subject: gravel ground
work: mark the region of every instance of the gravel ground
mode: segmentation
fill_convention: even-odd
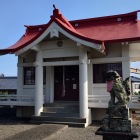
[[[12,136],[10,136],[7,138],[4,139],[7,140],[41,140],[45,139],[45,138],[50,136],[57,132],[68,128],[67,127],[66,125],[62,125],[46,124],[42,124],[37,126],[26,130],[18,133]]]
[[[102,137],[97,135],[95,135],[96,130],[101,126],[97,125],[91,125],[86,128],[74,128],[70,127],[63,130],[58,131],[54,133],[54,134],[49,137],[47,137],[45,138],[44,136],[34,140],[102,140]],[[0,140],[24,140],[18,136],[23,135],[27,136],[26,137],[26,140],[31,140],[31,139],[28,134],[30,132],[34,133],[31,135],[36,135],[36,132],[30,130],[35,130],[36,127],[41,128],[39,125],[31,125],[27,123],[29,122],[17,121],[1,121],[0,124]],[[133,127],[133,131],[137,132],[138,136],[139,134],[139,139],[134,139],[136,140],[140,140],[140,128],[139,121],[135,121]],[[40,131],[44,134],[43,135],[47,133],[44,131]],[[13,139],[8,139],[11,138]]]
[[[70,127],[65,130],[60,132],[57,134],[51,136],[50,138],[44,140],[102,140],[102,137],[97,135],[95,135],[96,130],[100,127],[98,126],[92,125],[90,126],[89,126],[85,128],[74,128]]]
[[[65,129],[61,129],[60,131],[56,131],[58,130],[58,126],[57,125],[54,130],[53,128],[54,127],[43,126],[30,124],[29,121],[30,120],[23,120],[16,119],[15,121],[15,113],[14,109],[10,114],[11,109],[7,110],[9,111],[4,111],[7,109],[3,108],[5,109],[0,108],[0,140],[102,140],[102,136],[96,135],[95,134],[95,133],[100,126],[101,125],[93,125],[93,124],[85,128],[75,128],[69,127]],[[137,118],[134,114],[133,116],[132,115],[133,119],[132,123],[133,123],[132,131],[133,131],[139,135],[139,138],[134,140],[140,140],[140,117],[138,120]],[[52,132],[54,131],[54,134],[50,133],[51,132]],[[48,134],[48,138],[47,136]],[[38,136],[39,135],[41,136]]]
[[[28,130],[36,126],[30,125],[20,124],[18,125],[0,125],[0,140],[4,140],[11,136],[12,136],[18,133],[22,132],[26,130]]]
[[[98,125],[91,125],[86,128],[69,128],[64,131],[61,131],[60,133],[53,135],[48,139],[44,139],[47,140],[102,140],[102,136],[96,135],[95,134],[96,130],[101,126]],[[135,133],[136,131],[139,136],[139,138],[137,139],[133,139],[136,140],[140,140],[140,126],[137,125],[133,126],[133,130]]]
[[[27,130],[31,129],[32,128],[36,127],[36,125],[31,125],[27,122],[29,121],[17,120],[0,118],[0,140],[4,140],[9,137],[24,131]]]

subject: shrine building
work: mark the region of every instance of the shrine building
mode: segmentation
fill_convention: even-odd
[[[30,26],[26,26],[26,32],[15,44],[7,48],[0,50],[0,55],[10,54],[14,54],[19,57],[17,67],[18,71],[17,78],[17,98],[13,104],[9,104],[17,107],[17,116],[22,117],[26,116],[30,117],[33,116],[37,117],[42,116],[43,108],[50,104],[57,104],[57,108],[61,104],[77,104],[78,106],[77,113],[76,110],[70,113],[71,114],[70,118],[76,114],[75,118],[85,119],[84,126],[89,125],[94,120],[102,119],[103,114],[105,114],[105,109],[108,107],[109,95],[106,90],[106,82],[104,76],[107,70],[116,70],[122,77],[124,79],[130,76],[130,62],[140,61],[140,22],[136,16],[139,11],[123,14],[110,16],[75,20],[71,21],[68,21],[59,10],[54,6],[53,14],[50,16],[50,20],[46,24]],[[58,116],[63,118],[64,113],[60,114],[60,111]],[[49,122],[51,120],[45,120]]]

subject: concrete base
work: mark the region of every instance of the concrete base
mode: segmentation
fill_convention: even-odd
[[[27,118],[31,118],[32,115],[34,115],[34,107],[28,106],[21,107],[23,106],[19,107],[16,107],[16,117],[22,117]]]
[[[133,138],[138,138],[138,135],[135,133],[120,132],[115,132],[105,131],[101,128],[100,128],[94,133],[97,135],[102,135],[103,136],[103,140],[133,140]]]

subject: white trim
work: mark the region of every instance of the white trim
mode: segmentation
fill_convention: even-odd
[[[59,33],[57,29],[53,28],[55,29],[51,30],[50,34],[50,38],[57,37],[59,37]]]
[[[60,61],[56,62],[45,62],[44,61],[43,66],[57,66],[70,65],[79,65],[79,61]]]
[[[58,25],[54,22],[46,29],[46,31],[35,40],[31,43],[25,47],[21,49],[14,54],[19,55],[35,46],[45,38],[52,30],[56,29],[63,34],[72,40],[78,43],[78,44],[82,44],[89,47],[93,48],[99,51],[100,53],[101,51],[101,44],[92,43],[88,41],[86,41],[72,35],[64,30]]]
[[[23,89],[34,89],[35,87],[35,85],[24,85],[23,83]]]
[[[125,61],[129,61],[130,59],[130,57],[113,57],[111,58],[102,58],[92,59],[90,60],[92,64],[103,63],[112,63]]]
[[[30,49],[36,52],[40,51],[40,47],[39,49],[40,46],[38,45],[36,45]]]
[[[34,63],[21,63],[19,64],[18,62],[17,66],[20,67],[34,67],[35,66]]]
[[[79,65],[79,60],[75,61],[63,61],[49,62],[44,62],[43,61],[42,66],[53,66],[66,65]],[[24,63],[18,64],[17,63],[18,67],[20,66],[21,67],[33,67],[38,66],[36,65],[40,63],[35,62],[33,63]]]
[[[94,88],[104,88],[102,87],[106,88],[107,86],[107,84],[105,83],[98,83],[100,84],[93,83],[92,86]]]
[[[34,89],[35,87],[35,85],[24,85],[23,83],[23,89]],[[46,85],[43,85],[43,88],[46,88]]]

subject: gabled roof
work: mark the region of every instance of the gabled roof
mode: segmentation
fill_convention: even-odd
[[[0,90],[16,90],[17,88],[17,77],[0,77]]]
[[[13,45],[5,49],[0,49],[0,54],[13,53],[14,53],[25,47],[34,41],[42,35],[51,24],[53,22],[57,23],[60,27],[66,31],[74,36],[84,40],[87,41],[99,44],[101,44],[103,50],[104,48],[105,50],[104,43],[105,43],[134,40],[140,40],[140,21],[137,20],[137,12],[139,12],[140,11],[135,11],[130,13],[118,15],[104,17],[96,18],[85,19],[72,21],[68,21],[60,12],[54,5],[53,15],[52,15],[50,20],[47,24],[32,26],[24,26],[26,27],[26,31],[24,35]]]

